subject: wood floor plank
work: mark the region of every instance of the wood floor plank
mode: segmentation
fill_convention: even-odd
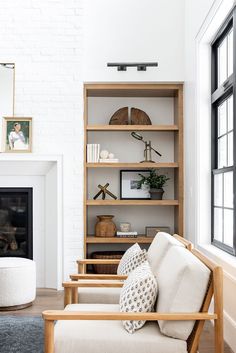
[[[58,291],[50,289],[37,289],[37,295],[36,300],[32,306],[21,310],[15,311],[4,311],[0,313],[0,315],[6,315],[27,316],[41,316],[42,310],[58,310],[63,309],[63,300],[64,298],[63,291]],[[204,327],[203,333],[201,339],[199,347],[199,353],[214,353],[214,342],[213,329],[211,323],[207,322]],[[225,342],[224,353],[234,353]]]

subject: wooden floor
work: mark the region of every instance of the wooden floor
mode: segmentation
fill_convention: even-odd
[[[30,307],[18,311],[14,311],[0,312],[0,315],[4,315],[31,316],[29,315],[36,316],[40,316],[43,310],[51,309],[52,310],[63,309],[63,292],[54,290],[46,289],[37,289],[37,297],[35,303]],[[199,353],[214,353],[214,342],[213,329],[211,323],[206,323],[202,336],[199,348]],[[225,348],[224,353],[234,353],[225,343]]]

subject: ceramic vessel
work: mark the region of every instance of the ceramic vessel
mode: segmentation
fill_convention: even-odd
[[[99,215],[98,217],[97,215],[98,221],[95,226],[95,236],[100,237],[114,237],[116,233],[116,226],[112,220],[115,217],[112,215]]]

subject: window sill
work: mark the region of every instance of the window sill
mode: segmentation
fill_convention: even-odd
[[[236,281],[236,257],[227,253],[211,244],[200,244],[196,247],[201,251],[207,256],[218,264],[223,268],[225,274],[229,277],[235,281]]]

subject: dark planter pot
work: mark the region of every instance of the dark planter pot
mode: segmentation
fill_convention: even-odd
[[[164,190],[162,189],[150,189],[150,193],[152,201],[153,200],[162,200],[163,194],[164,194]]]

